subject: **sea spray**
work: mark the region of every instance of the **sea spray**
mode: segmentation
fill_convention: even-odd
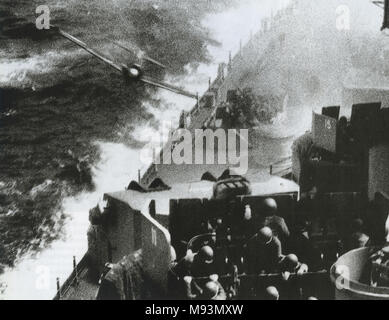
[[[120,144],[97,142],[98,147],[101,151],[101,160],[93,169],[93,180],[97,187],[93,193],[83,193],[76,197],[67,198],[63,200],[62,211],[69,217],[61,232],[65,235],[61,239],[53,242],[45,249],[40,252],[31,252],[21,258],[16,264],[15,268],[6,270],[0,278],[0,283],[3,283],[3,294],[0,298],[7,299],[52,299],[56,292],[56,277],[64,282],[72,270],[72,257],[75,256],[78,262],[87,251],[87,229],[89,224],[88,217],[89,209],[93,207],[101,200],[104,193],[108,192],[124,190],[130,181],[136,178],[138,169],[144,169],[144,165],[140,163],[137,151]],[[54,230],[47,230],[48,233]]]

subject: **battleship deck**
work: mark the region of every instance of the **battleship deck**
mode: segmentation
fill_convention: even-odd
[[[58,290],[53,300],[95,300],[98,290],[99,286],[97,282],[90,277],[87,255],[85,255],[80,262],[76,266],[71,274],[62,286]]]

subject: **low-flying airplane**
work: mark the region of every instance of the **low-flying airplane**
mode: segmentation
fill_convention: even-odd
[[[110,66],[119,72],[121,72],[126,82],[132,83],[133,82],[142,82],[149,85],[170,91],[180,95],[181,95],[198,100],[198,95],[182,89],[173,85],[169,84],[145,75],[143,69],[139,64],[135,63],[129,66],[122,64],[120,65],[114,62],[86,44],[82,41],[73,36],[57,27],[52,26],[60,35],[74,43],[86,51],[106,64]],[[154,64],[165,69],[165,65],[147,56],[143,51],[131,49],[121,44],[116,42],[115,44],[127,51],[138,54],[137,56]]]

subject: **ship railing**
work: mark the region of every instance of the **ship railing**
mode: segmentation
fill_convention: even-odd
[[[282,277],[282,273],[271,273],[253,274],[249,274],[243,273],[238,275],[238,278],[243,279],[263,279],[276,278],[280,278]],[[300,275],[296,273],[291,273],[290,276],[292,278],[296,277],[300,277],[304,278],[305,277],[309,277],[321,275],[328,275],[328,270],[325,269],[314,272],[307,272]],[[226,275],[222,275],[217,279],[222,280],[226,280],[230,279],[234,275],[232,274],[224,274]],[[202,281],[207,280],[210,278],[208,277],[195,277],[194,280]]]
[[[201,108],[200,102],[203,97],[209,92],[213,89],[217,89],[217,97],[221,88],[223,87],[224,79],[221,84],[216,83],[221,79],[217,78],[210,82],[209,87],[203,95],[199,97],[197,102],[193,108],[187,114],[192,117],[197,115],[198,112]],[[240,61],[242,52],[248,47],[253,40],[253,37],[250,37],[249,41],[233,57],[231,62],[232,66]],[[285,168],[280,171],[279,165],[274,164],[274,169],[276,169],[275,173],[273,173],[273,164],[271,167],[271,173],[280,176],[285,176],[291,172],[291,164],[289,168]],[[218,103],[216,100],[216,104],[212,113],[203,120],[201,124],[203,126],[210,122],[215,113]],[[153,175],[154,173],[155,166],[150,166],[145,175],[144,174],[141,181],[147,181],[148,177]],[[268,43],[269,45],[271,38],[267,37],[265,43],[265,44],[260,45],[265,48],[262,56],[267,54]],[[160,157],[163,153],[163,149],[162,149],[159,154]]]
[[[285,282],[281,273],[260,274],[247,274],[229,274],[220,276],[218,280],[225,289],[234,288],[238,297],[243,297],[250,296],[253,288],[256,291],[263,289],[269,286],[274,286],[277,288],[281,289],[285,286]],[[331,284],[328,270],[324,269],[314,272],[308,272],[301,275],[295,273],[291,273],[288,280],[289,283],[293,283],[293,286],[300,289],[295,293],[299,295],[298,299],[306,299],[311,296],[314,296],[320,299],[333,299],[332,287]],[[209,277],[202,278],[194,278],[193,280],[196,282],[208,281]]]
[[[54,300],[61,300],[61,299],[67,292],[70,288],[71,287],[77,285],[79,282],[79,277],[82,271],[86,269],[88,264],[88,259],[87,255],[84,255],[84,256],[77,265],[76,260],[76,259],[77,258],[73,257],[73,270],[72,272],[65,282],[61,285],[60,282],[60,278],[57,278],[56,281],[57,290],[56,294],[53,299]]]
[[[235,53],[231,60],[232,67],[235,64],[239,63],[241,60],[242,54],[249,48],[253,45],[253,41],[255,37],[262,33],[260,29],[255,35],[251,33],[249,38],[243,46],[241,39],[239,51]],[[225,79],[219,79],[221,78],[217,77],[212,81],[210,81],[209,86],[207,90],[200,99],[205,96],[205,94],[211,91],[215,88],[218,93],[223,84]],[[201,108],[198,102],[192,109],[189,113],[191,116],[195,115],[197,111]],[[282,14],[288,11],[288,8],[293,7],[290,5],[286,7],[278,10],[276,16],[278,15],[282,16]],[[273,37],[266,37],[265,44],[262,43],[261,45],[265,50],[270,42]],[[273,22],[276,21],[275,17],[272,17]],[[222,80],[221,85],[218,81]],[[266,53],[266,50],[263,51]]]
[[[292,171],[292,157],[286,157],[274,163],[272,163],[269,167],[269,171],[270,175],[280,176],[284,176],[290,174]]]
[[[210,81],[209,86],[205,93],[203,94],[199,100],[200,101],[205,95],[213,90],[217,91],[216,97],[217,95],[218,97],[220,88],[223,86],[224,82],[225,79],[221,79],[217,77],[212,81]],[[231,61],[232,65],[237,64],[241,59],[242,53],[249,48],[253,41],[254,36],[251,35],[249,39],[245,44],[244,46],[240,45],[240,49],[239,50],[234,56]],[[198,102],[196,104],[189,113],[191,116],[195,115],[198,110],[202,108],[201,107]]]

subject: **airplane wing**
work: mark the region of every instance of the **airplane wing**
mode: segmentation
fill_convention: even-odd
[[[186,96],[190,98],[197,99],[198,95],[187,91],[175,86],[150,78],[151,77],[142,76],[139,80],[147,84],[157,87],[182,95]]]
[[[66,38],[77,45],[85,50],[100,60],[109,65],[116,70],[122,73],[123,69],[122,67],[103,55],[97,51],[91,48],[80,40],[58,28],[55,27],[60,35]],[[138,79],[146,84],[161,88],[182,95],[186,96],[190,98],[197,99],[197,95],[184,90],[180,88],[154,79],[146,76],[142,76]]]
[[[122,70],[121,66],[120,66],[109,59],[105,57],[97,51],[88,47],[85,43],[71,35],[58,28],[58,33],[62,36],[66,38],[85,50],[100,60],[109,65],[113,68],[120,72],[122,71]]]
[[[163,64],[161,63],[156,60],[154,60],[154,59],[147,56],[144,56],[144,58],[142,58],[156,65],[161,66],[159,67],[166,69],[164,68],[168,68]]]

